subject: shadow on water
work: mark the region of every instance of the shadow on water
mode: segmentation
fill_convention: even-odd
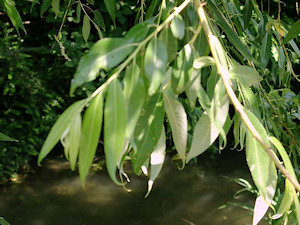
[[[33,174],[29,175],[24,183],[0,189],[0,214],[13,225],[95,225],[99,224],[108,225],[120,224],[131,225],[163,225],[167,224],[178,225],[221,225],[231,224],[236,225],[251,224],[251,212],[238,207],[230,206],[223,209],[216,209],[230,201],[253,205],[255,196],[246,194],[235,200],[233,194],[242,187],[223,177],[225,176],[233,178],[242,177],[249,178],[249,173],[245,165],[244,152],[233,152],[223,153],[212,165],[206,157],[201,158],[197,165],[188,165],[182,172],[176,168],[175,164],[167,160],[160,175],[154,185],[152,192],[148,198],[143,199],[147,188],[147,178],[131,176],[131,182],[127,187],[133,190],[129,194],[121,187],[114,185],[104,170],[89,176],[85,188],[82,188],[77,173],[70,171],[68,162],[61,159],[49,160],[45,162],[43,167]]]

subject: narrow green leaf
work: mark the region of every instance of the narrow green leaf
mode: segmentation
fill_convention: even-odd
[[[106,31],[106,29],[103,17],[102,16],[102,15],[98,9],[97,10],[93,10],[94,16],[94,21],[102,30]]]
[[[185,163],[185,158],[187,142],[188,129],[187,120],[187,116],[184,108],[180,102],[178,101],[177,96],[173,93],[169,87],[163,92],[164,98],[164,106],[171,128],[173,140],[177,151],[179,155],[182,160],[183,166]]]
[[[52,1],[53,0],[42,0],[42,4],[40,10],[40,15],[42,18],[43,15],[51,5]]]
[[[106,160],[106,164],[108,173],[111,178],[115,183],[120,185],[121,183],[117,180],[116,175],[117,166],[119,165],[123,154],[123,148],[125,141],[125,136],[127,120],[126,104],[124,96],[121,87],[120,83],[116,78],[110,85],[108,91],[105,105],[104,120],[105,118],[104,127],[104,148]]]
[[[298,19],[293,25],[288,32],[288,33],[284,39],[283,44],[285,44],[295,38],[300,34],[300,19]]]
[[[3,225],[10,225],[4,218],[0,217],[0,224]]]
[[[154,16],[155,13],[156,15],[156,11],[157,12],[160,1],[161,0],[152,0],[149,7],[148,8],[145,18],[146,20],[149,19]]]
[[[209,116],[205,113],[204,112],[196,124],[195,128],[194,128],[192,144],[191,143],[191,148],[187,156],[186,162],[188,163],[192,158],[196,157],[201,154],[206,150],[212,145],[219,135],[220,131],[219,130],[211,120]],[[228,113],[228,101],[227,101],[219,108],[217,116],[216,114],[216,118],[218,118],[218,123],[221,128],[224,124],[226,120]]]
[[[152,24],[153,26],[153,22],[152,20],[148,20],[142,23],[139,23],[134,26],[126,33],[125,38],[133,40],[131,41],[133,42],[139,42],[145,38],[151,26]]]
[[[186,89],[185,92],[189,100],[191,108],[194,109],[196,102],[198,93],[200,92],[200,84],[201,80],[200,75],[201,77],[201,71],[199,70],[193,70],[192,75],[192,76],[191,80]]]
[[[95,43],[89,52],[80,59],[78,67],[74,77],[71,82],[70,94],[72,97],[76,88],[81,85],[85,83],[93,80],[97,77],[99,69],[110,69],[116,66],[121,62],[129,55],[132,50],[132,41],[127,39],[119,38],[104,38]]]
[[[55,17],[56,19],[60,11],[59,8],[60,0],[52,0],[52,3],[51,3],[53,10],[55,14]]]
[[[223,31],[224,31],[227,36],[229,40],[242,55],[249,60],[256,63],[257,64],[256,59],[255,61],[253,57],[251,54],[247,45],[243,43],[239,37],[228,24],[228,20],[227,22],[222,15],[222,14],[212,1],[210,0],[208,3],[210,7],[213,11],[215,15],[214,19],[216,20],[222,30]]]
[[[145,87],[144,83],[140,75],[140,71],[139,67],[135,64],[134,64],[126,71],[124,79],[124,91],[125,99],[127,107],[127,118],[126,137],[130,139],[131,139],[138,119],[146,96]]]
[[[81,134],[81,125],[82,121],[81,116],[79,113],[78,115],[76,115],[73,122],[71,123],[69,133],[69,141],[70,143],[68,151],[71,170],[73,170],[74,172],[76,164],[79,151],[80,142]]]
[[[169,62],[171,62],[176,58],[177,54],[178,43],[177,39],[173,36],[171,31],[170,28],[164,28],[161,32],[159,38],[162,42],[163,41],[167,49],[168,61]]]
[[[23,25],[21,17],[15,6],[15,1],[13,0],[1,0],[0,2],[3,8],[10,19],[18,34],[19,32],[19,28],[21,28],[26,34],[26,31],[24,25]]]
[[[170,27],[172,32],[173,36],[181,40],[181,38],[182,40],[185,34],[185,26],[184,21],[181,15],[179,14],[177,15],[176,15],[171,23]]]
[[[17,142],[19,141],[6,135],[0,132],[0,141],[8,141],[13,142]]]
[[[272,53],[271,50],[271,34],[268,32],[267,31],[262,41],[261,54],[261,61],[263,68],[267,68],[265,67],[267,66],[270,59]]]
[[[203,67],[207,67],[210,66],[215,65],[215,62],[213,58],[209,56],[201,56],[194,60],[193,65],[194,68],[199,70],[203,68]]]
[[[247,66],[234,66],[229,72],[231,80],[232,79],[236,79],[240,81],[243,84],[248,86],[257,85],[263,80],[259,73],[252,68]]]
[[[185,89],[192,78],[193,66],[193,58],[194,60],[193,52],[191,46],[188,44],[184,46],[184,47],[179,53],[177,58],[173,67],[173,72],[171,82],[172,87],[173,91],[177,94],[181,94]]]
[[[115,0],[104,0],[105,6],[114,24],[115,24],[115,9],[116,5]]]
[[[246,0],[245,5],[243,17],[244,25],[244,29],[247,29],[251,20],[253,6],[251,0]]]
[[[81,16],[81,3],[79,0],[76,7],[76,21],[77,23],[80,22]]]
[[[132,156],[133,168],[135,173],[139,175],[141,167],[150,156],[154,149],[157,144],[160,137],[160,132],[162,128],[164,119],[164,108],[162,95],[161,93],[157,93],[147,98],[138,121],[134,132],[135,138],[135,144],[134,149],[136,150],[136,154]]]
[[[56,145],[63,133],[72,122],[75,116],[81,112],[84,107],[86,103],[86,99],[84,99],[76,102],[67,108],[55,123],[53,127],[52,127],[42,148],[39,154],[38,160],[38,164],[39,164],[53,148]]]
[[[277,177],[277,173],[274,162],[270,158],[258,141],[253,137],[249,130],[247,130],[246,141],[246,157],[249,168],[253,179],[255,184],[258,189],[260,194],[268,205],[270,205],[275,193],[276,187]],[[269,143],[266,131],[262,125],[252,112],[246,109],[244,109],[248,117],[262,139],[265,143],[270,144]]]
[[[82,34],[85,41],[86,43],[88,40],[88,36],[89,38],[91,28],[90,21],[87,15],[84,15],[83,19]]]
[[[145,196],[145,198],[149,195],[151,191],[155,180],[159,174],[162,168],[164,162],[166,151],[166,140],[165,129],[163,125],[160,138],[152,154],[151,153],[150,162],[151,168],[150,177],[148,183],[148,190]]]
[[[82,127],[80,144],[79,149],[79,154],[78,163],[80,179],[83,186],[85,185],[85,180],[93,161],[96,151],[98,144],[102,126],[103,114],[103,98],[102,94],[98,94],[92,101],[88,107],[84,115]]]
[[[155,38],[151,40],[151,41],[148,45],[146,50],[144,63],[145,69],[145,73],[147,77],[149,84],[149,89],[148,91],[149,95],[153,95],[158,89],[160,86],[166,72],[167,64],[167,50],[164,44],[161,40]]]

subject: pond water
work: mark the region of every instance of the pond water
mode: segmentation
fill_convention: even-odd
[[[232,225],[251,224],[251,211],[232,205],[219,209],[219,207],[229,202],[248,205],[254,205],[255,196],[246,192],[237,199],[233,197],[236,191],[240,190],[242,187],[223,176],[232,178],[243,177],[249,179],[249,172],[245,165],[244,152],[237,152],[227,151],[230,153],[223,153],[213,161],[204,156],[198,161],[197,165],[187,165],[184,170],[178,170],[175,164],[168,159],[154,185],[152,192],[148,198],[144,199],[147,188],[147,179],[143,177],[138,177],[131,174],[131,182],[127,187],[133,190],[129,193],[122,188],[112,183],[104,169],[88,176],[85,189],[81,187],[80,181],[77,173],[70,171],[68,162],[62,159],[56,159],[46,160],[41,168],[29,175],[23,183],[0,188],[0,215],[13,225],[112,225],[116,224],[143,225]]]

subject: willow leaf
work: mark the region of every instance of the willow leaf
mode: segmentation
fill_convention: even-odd
[[[266,204],[270,205],[275,193],[277,180],[277,173],[274,162],[270,158],[258,141],[253,137],[249,130],[247,130],[246,141],[246,155],[247,163],[249,167],[251,174],[255,184],[258,189],[260,194],[266,203]],[[255,117],[253,113],[246,109],[244,109],[248,117],[262,139],[269,145],[267,134],[264,128],[257,118]]]
[[[179,14],[177,15],[176,15],[171,23],[170,27],[172,32],[173,36],[181,40],[182,39],[183,39],[185,32],[185,26],[184,21],[181,15]]]
[[[135,173],[139,175],[141,167],[150,156],[154,149],[160,137],[160,132],[162,128],[164,119],[164,108],[162,95],[161,93],[157,93],[147,98],[138,121],[134,132],[135,140],[135,145],[134,147],[136,151],[135,155],[132,156],[133,168]]]
[[[125,141],[125,136],[127,120],[126,104],[124,96],[122,91],[120,82],[116,78],[110,85],[108,91],[105,105],[104,118],[105,119],[104,126],[104,149],[105,153],[107,170],[109,175],[113,181],[117,184],[121,184],[116,177],[116,173],[117,167],[120,163],[123,153],[123,148]]]
[[[81,182],[84,187],[85,183],[85,180],[93,161],[95,155],[99,140],[102,126],[103,114],[103,98],[102,94],[98,94],[92,101],[88,107],[84,115],[82,127],[81,138],[79,150],[79,157],[78,161],[79,171]]]
[[[115,24],[115,9],[116,5],[115,0],[104,0],[105,6],[114,24]]]
[[[191,46],[188,44],[184,46],[184,47],[179,53],[174,65],[173,70],[173,72],[171,82],[173,91],[177,94],[181,94],[185,89],[189,82],[191,81],[193,69],[193,61],[194,57],[193,56],[193,52]]]
[[[61,116],[60,116],[51,129],[41,150],[39,154],[38,160],[38,164],[39,164],[53,148],[56,145],[63,133],[72,122],[75,116],[81,112],[84,107],[86,103],[86,99],[82,100],[81,100],[74,103],[65,110]]]
[[[172,92],[170,88],[167,88],[164,92],[164,107],[171,127],[173,140],[177,151],[179,155],[182,160],[183,164],[185,164],[185,158],[187,142],[187,136],[188,132],[187,131],[188,127],[187,122],[187,116],[183,106],[182,105],[178,100],[176,95]]]
[[[13,0],[1,0],[0,3],[3,8],[10,19],[17,32],[19,33],[19,28],[20,28],[26,33],[25,27],[24,26],[20,15],[15,5],[15,1]],[[51,5],[51,2],[50,3]]]
[[[81,85],[87,82],[94,80],[97,76],[99,69],[110,69],[116,66],[120,63],[129,55],[132,50],[132,40],[121,38],[104,38],[95,43],[89,52],[80,59],[79,64],[74,77],[71,82],[70,95],[72,96],[76,88]]]
[[[165,159],[166,149],[166,140],[165,129],[163,125],[160,138],[150,158],[150,163],[151,167],[150,178],[148,182],[148,190],[145,196],[145,198],[149,195],[151,191],[155,180],[159,174],[161,170]]]
[[[259,73],[252,68],[247,66],[234,66],[229,72],[231,80],[232,79],[236,79],[238,80],[245,85],[249,86],[258,85],[263,79],[259,74]]]
[[[0,141],[8,141],[13,142],[17,142],[19,141],[6,135],[0,132]]]
[[[55,17],[56,19],[60,11],[59,8],[60,0],[52,0],[52,3],[51,3],[53,10],[55,14]]]
[[[215,15],[214,19],[215,19],[221,28],[225,33],[227,36],[229,40],[242,55],[249,60],[253,62],[257,63],[251,54],[247,45],[242,42],[240,38],[233,30],[228,24],[228,20],[227,22],[222,15],[222,14],[213,2],[214,1],[209,0],[208,3],[210,7],[213,11]]]
[[[127,118],[126,137],[130,139],[131,139],[132,135],[133,135],[134,129],[138,119],[144,102],[146,93],[145,92],[145,86],[143,81],[141,77],[140,76],[140,71],[139,67],[135,64],[134,64],[126,71],[124,79],[124,91],[125,99],[127,107]]]
[[[75,120],[71,123],[69,133],[69,141],[70,143],[68,151],[70,164],[71,169],[74,171],[75,169],[76,164],[79,151],[80,142],[81,132],[81,127],[82,123],[81,116],[79,113],[74,119]]]
[[[173,36],[171,31],[170,28],[164,28],[161,32],[159,38],[161,40],[162,40],[166,47],[167,48],[168,62],[171,62],[176,58],[177,54],[178,43],[177,39]]]
[[[163,79],[166,72],[167,64],[167,50],[164,44],[161,40],[155,38],[151,40],[151,41],[148,45],[146,50],[145,57],[144,65],[145,67],[145,73],[149,83],[149,89],[148,91],[149,95],[153,95],[158,89]]]
[[[300,34],[300,19],[298,19],[297,22],[295,22],[288,32],[288,33],[284,39],[283,44],[285,44],[295,38]]]
[[[86,43],[88,40],[88,36],[89,38],[91,28],[90,21],[87,15],[84,15],[83,19],[82,34],[85,41]]]
[[[194,60],[193,65],[194,68],[199,70],[203,68],[203,67],[207,67],[210,66],[215,65],[215,62],[213,58],[209,56],[201,56]]]

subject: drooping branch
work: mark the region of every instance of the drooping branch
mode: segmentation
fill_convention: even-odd
[[[255,128],[244,110],[242,105],[236,96],[232,88],[229,76],[229,72],[227,68],[225,68],[216,60],[216,65],[220,76],[223,81],[227,94],[236,110],[245,124],[247,128],[253,136],[261,145],[274,163],[275,165],[289,181],[293,184],[296,189],[300,192],[300,186],[299,182],[295,179],[291,175],[279,160],[274,152],[275,152],[261,137],[258,132]],[[199,2],[195,1],[198,10],[197,10],[199,18],[208,39],[209,46],[212,50],[212,46],[211,44],[213,40],[209,40],[214,37],[215,37],[212,33],[207,21],[205,21],[206,17],[204,9],[204,4],[200,4]],[[213,50],[211,55],[216,59],[217,56]]]

